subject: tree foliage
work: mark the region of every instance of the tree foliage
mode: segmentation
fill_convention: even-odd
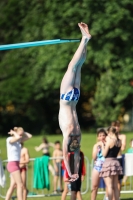
[[[127,109],[131,109],[131,98],[133,94],[133,89],[129,83],[133,78],[133,71],[132,58],[133,50],[132,43],[133,39],[132,34],[133,28],[131,24],[133,23],[133,4],[130,0],[114,1],[88,1],[84,0],[75,2],[75,0],[68,1],[36,0],[28,1],[18,0],[2,0],[0,3],[0,44],[18,43],[21,42],[63,38],[81,38],[81,34],[77,25],[78,22],[83,21],[88,24],[92,35],[92,38],[88,46],[88,54],[87,59],[83,67],[82,72],[81,97],[77,109],[81,126],[84,128],[95,124],[104,125],[110,123],[110,121],[123,116]],[[78,43],[68,43],[63,44],[4,51],[0,52],[0,111],[1,123],[0,128],[2,132],[13,126],[21,125],[33,132],[37,132],[41,130],[52,132],[59,131],[58,121],[59,97],[59,89],[61,80],[69,62],[78,46]]]
[[[94,63],[98,66],[99,71],[100,71],[95,92],[93,104],[93,112],[96,118],[97,123],[101,125],[104,123],[107,125],[113,120],[115,120],[119,117],[121,121],[125,112],[129,109],[131,109],[133,98],[133,88],[130,84],[130,81],[133,80],[133,72],[132,55],[133,51],[132,42],[133,38],[131,33],[132,33],[133,28],[129,25],[133,23],[132,13],[133,7],[133,3],[127,0],[128,1],[122,1],[118,3],[117,1],[112,1],[111,3],[107,2],[104,4],[101,3],[101,8],[93,25],[92,30],[95,26],[95,34],[100,36],[97,39],[97,46],[95,50],[95,54],[93,58]],[[95,10],[98,5],[95,6]]]

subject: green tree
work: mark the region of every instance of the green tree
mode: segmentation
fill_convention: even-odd
[[[133,12],[132,14],[133,5],[130,1],[126,0],[127,1],[115,1],[107,2],[103,4],[103,2],[93,4],[92,7],[97,10],[97,7],[100,7],[99,12],[95,15],[97,18],[92,25],[92,29],[97,38],[93,44],[93,48],[95,51],[93,57],[94,66],[98,66],[96,70],[99,70],[99,78],[97,78],[97,85],[95,91],[94,99],[92,104],[93,106],[92,110],[98,124],[101,125],[107,125],[113,120],[119,119],[123,121],[123,116],[127,109],[131,109],[131,97],[133,94],[133,89],[130,84],[130,81],[133,80],[133,72],[132,55],[133,51],[132,44],[133,39],[132,35],[133,27],[129,25],[133,23]]]
[[[75,0],[68,1],[34,0],[30,1],[16,0],[11,0],[7,1],[3,0],[0,3],[0,40],[1,44],[17,43],[21,42],[63,38],[80,38],[81,36],[77,23],[84,20],[89,26],[91,31],[92,37],[91,41],[89,42],[87,59],[82,70],[81,97],[77,107],[80,123],[83,128],[93,125],[96,120],[96,124],[108,124],[113,119],[124,114],[126,110],[131,108],[128,102],[132,94],[132,88],[129,83],[133,78],[132,51],[132,22],[133,18],[132,14],[133,4],[130,0],[114,1],[88,1],[84,0],[75,2]],[[68,43],[66,44],[52,45],[48,46],[27,48],[0,52],[0,113],[1,123],[0,128],[1,132],[7,130],[13,126],[20,125],[31,131],[38,133],[41,129],[50,132],[59,131],[58,121],[59,97],[59,89],[61,80],[69,62],[79,43]]]

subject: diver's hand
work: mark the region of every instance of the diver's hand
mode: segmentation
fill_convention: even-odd
[[[69,180],[71,182],[72,182],[76,181],[79,177],[79,175],[77,174],[72,174]]]

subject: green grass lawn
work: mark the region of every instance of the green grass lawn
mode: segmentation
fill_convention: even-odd
[[[89,159],[91,161],[92,148],[96,141],[96,134],[88,133],[84,133],[83,135],[82,133],[81,149],[84,153]],[[40,152],[36,152],[34,149],[35,146],[39,145],[42,141],[42,136],[33,136],[33,138],[25,143],[25,145],[29,150],[31,159],[32,158],[34,158],[42,156],[42,153]],[[3,160],[7,159],[6,152],[6,138],[0,138],[0,142],[1,156],[0,156],[2,159]],[[60,140],[62,143],[62,136],[60,135],[54,135],[50,136],[48,135],[46,136],[49,142],[55,142],[56,140]],[[33,178],[32,173],[29,169],[28,184],[29,191],[30,189],[32,189],[31,179]],[[133,199],[133,194],[122,194],[121,197],[123,199]],[[132,137],[132,133],[127,133],[127,150],[129,147],[129,142]],[[83,195],[83,199],[86,200],[90,199],[90,191],[86,193],[88,194]],[[55,197],[46,197],[47,200],[53,199],[56,198],[56,200],[62,199],[61,198],[57,196]],[[103,199],[103,195],[98,195],[97,198],[98,200]],[[51,188],[50,193],[53,191],[52,178],[51,176]],[[8,183],[5,190],[2,189],[3,192],[1,193],[5,194],[8,186]],[[9,175],[7,175],[7,184],[9,181]],[[83,189],[85,189],[85,182],[83,185]],[[52,156],[52,149],[53,151],[52,147],[50,150]],[[41,199],[43,198],[34,198],[38,200]],[[34,190],[37,194],[39,192],[35,190]],[[70,199],[69,195],[66,199]],[[46,192],[48,191],[44,190],[45,193],[48,193]],[[31,163],[30,166],[31,168]],[[40,190],[39,193],[40,195]],[[2,199],[1,197],[0,199]],[[33,199],[32,197],[31,199]]]

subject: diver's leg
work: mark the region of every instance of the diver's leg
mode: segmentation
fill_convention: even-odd
[[[78,74],[77,73],[78,68],[80,68],[81,71],[81,67],[85,60],[86,54],[86,47],[87,43],[89,40],[91,36],[90,37],[89,30],[87,33],[87,27],[88,29],[87,25],[79,23],[80,24],[78,24],[82,33],[82,38],[78,48],[75,53],[73,57],[68,66],[68,68],[62,80],[61,85],[60,92],[63,93],[69,92],[75,85],[75,81],[77,82],[76,77],[77,75],[79,76],[79,71]]]
[[[79,89],[80,91],[81,74],[81,68],[86,58],[87,51],[87,47],[85,46],[82,56],[82,60],[76,71],[75,78],[74,87]]]

